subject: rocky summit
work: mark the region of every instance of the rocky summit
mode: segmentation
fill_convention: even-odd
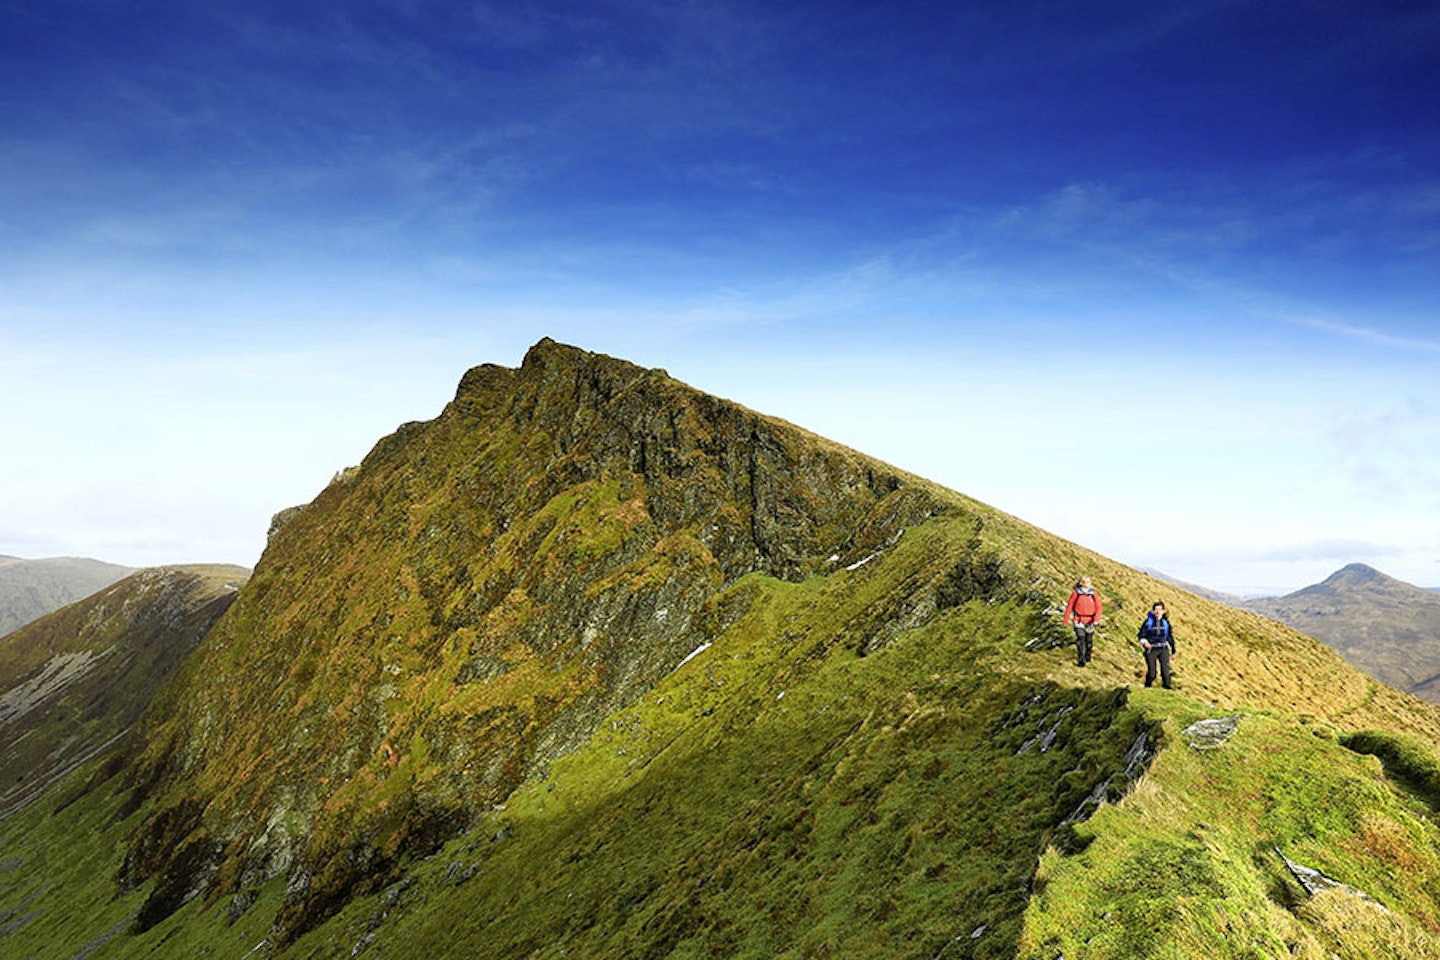
[[[1440,957],[1439,711],[1357,672],[1320,642],[1270,620],[1181,591],[959,494],[648,369],[545,340],[517,368],[475,367],[436,419],[403,426],[308,503],[276,515],[265,554],[231,605],[149,702],[139,732],[0,824],[0,953],[36,957],[1015,957]],[[1178,633],[1177,690],[1145,689],[1134,632],[1150,602],[1166,599]],[[1092,576],[1107,608],[1092,662],[1079,668],[1059,613],[1078,574]]]

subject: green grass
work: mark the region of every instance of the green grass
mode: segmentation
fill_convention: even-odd
[[[448,896],[453,906],[389,921],[375,944],[387,957],[475,951],[493,956],[712,956],[919,956],[983,926],[988,957],[1009,955],[1034,860],[1053,826],[1117,765],[1134,734],[1134,717],[1120,716],[1124,696],[993,682],[975,666],[1028,613],[1004,606],[955,612],[970,628],[962,632],[943,622],[861,659],[842,646],[823,653],[806,673],[782,669],[754,625],[781,615],[799,642],[809,637],[807,611],[767,599],[711,649],[629,711],[622,711],[583,752],[553,765],[550,777],[515,796],[476,843],[456,845],[416,872],[413,896],[439,896],[454,873],[472,877]],[[1063,747],[1016,755],[1017,748],[1059,718],[1066,734]],[[297,955],[327,956],[345,946],[332,927],[297,944]],[[515,884],[480,883],[479,876],[525,878]]]
[[[1200,751],[1176,744],[1162,753],[1138,790],[1084,825],[1091,841],[1078,856],[1047,850],[1040,869],[1040,889],[1026,916],[1019,957],[1052,960],[1062,954],[1068,958],[1321,957],[1427,957],[1436,955],[1436,895],[1440,890],[1440,832],[1416,813],[1373,764],[1365,763],[1331,739],[1292,722],[1256,714],[1244,717],[1236,737],[1219,750]],[[1276,851],[1358,889],[1393,912],[1388,914],[1345,893],[1327,895],[1328,903],[1308,901]],[[1173,714],[1167,725],[1191,721],[1194,704]],[[1334,919],[1342,914],[1370,918],[1360,927]]]
[[[580,750],[557,759],[468,831],[421,860],[400,851],[390,886],[362,894],[281,953],[286,957],[804,957],[1137,958],[1434,956],[1440,839],[1416,802],[1360,751],[1388,755],[1393,775],[1419,779],[1435,766],[1423,738],[1392,733],[1336,736],[1332,724],[1279,711],[1245,709],[1236,737],[1218,751],[1193,751],[1179,733],[1190,722],[1228,712],[1181,692],[1125,689],[1126,668],[1116,648],[1082,676],[1064,647],[1025,652],[1025,641],[1047,629],[1047,617],[1023,589],[1010,599],[971,597],[860,655],[864,639],[892,623],[908,583],[977,555],[973,545],[955,552],[957,519],[919,527],[872,565],[794,584],[753,575],[714,600],[714,609],[741,610],[704,650],[634,703],[606,717]],[[139,814],[110,823],[125,796],[117,779],[101,782],[57,813],[37,807],[0,826],[0,855],[24,865],[0,872],[0,914],[37,915],[0,933],[0,951],[33,958],[110,957],[243,956],[268,936],[285,897],[282,879],[246,889],[249,908],[232,918],[229,897],[194,900],[144,934],[120,933],[148,890],[120,891],[113,878]],[[372,810],[414,801],[416,782],[433,770],[431,744],[415,740],[399,751],[393,772],[357,801]],[[1307,901],[1272,848],[1364,891],[1392,912],[1338,893]],[[1123,755],[1141,732],[1162,746],[1153,767],[1121,800]],[[1117,801],[1058,836],[1055,828],[1107,779]],[[375,847],[387,844],[384,820],[371,820]]]
[[[1380,759],[1391,778],[1408,789],[1433,809],[1440,812],[1440,757],[1436,744],[1419,737],[1385,730],[1366,729],[1343,736],[1340,741],[1348,748],[1356,752],[1375,756]]]
[[[85,945],[109,933],[123,931],[143,897],[134,894],[119,898],[108,875],[123,852],[124,828],[109,823],[118,803],[106,790],[91,793],[55,814],[52,805],[39,803],[0,823],[0,933],[0,951],[8,957],[74,957]]]
[[[780,424],[690,393],[657,374],[565,361],[551,348],[520,373],[492,370],[471,376],[447,415],[384,439],[361,467],[280,525],[252,582],[146,714],[141,749],[65,807],[35,805],[0,826],[1,882],[0,954],[51,960],[248,955],[294,958],[574,957],[1037,958],[1431,956],[1440,892],[1428,794],[1440,713],[1363,678],[1323,646],[1264,619],[1190,596],[998,512]],[[1141,612],[1166,598],[1179,636],[1176,691],[1136,689],[1141,663],[1131,638]],[[1078,572],[1091,574],[1107,605],[1093,663],[1077,669],[1056,614]],[[1390,913],[1342,890],[1307,900],[1274,848],[1371,896]],[[1193,720],[1241,713],[1238,736],[1214,752],[1190,749],[1181,732]],[[1149,772],[1123,770],[1137,741],[1159,750]],[[137,914],[152,926],[120,933]]]

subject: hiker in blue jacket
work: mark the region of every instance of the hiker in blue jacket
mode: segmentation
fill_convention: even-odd
[[[1147,688],[1152,686],[1158,668],[1163,687],[1171,690],[1172,684],[1170,659],[1175,650],[1175,640],[1164,603],[1156,602],[1138,632],[1138,638],[1144,652],[1147,668],[1144,684]]]

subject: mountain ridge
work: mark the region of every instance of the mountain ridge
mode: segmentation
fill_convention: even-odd
[[[0,555],[0,637],[59,608],[90,595],[132,573],[134,568],[83,557],[54,557],[30,559]]]
[[[1440,924],[1440,831],[1420,812],[1440,794],[1440,711],[1362,675],[1320,642],[1261,616],[1194,596],[978,502],[804,431],[621,361],[542,340],[517,368],[475,367],[437,419],[402,426],[309,503],[277,514],[265,555],[229,609],[155,696],[127,753],[72,788],[60,813],[32,805],[0,828],[0,913],[0,945],[40,958],[270,954],[274,956],[917,957],[1434,956]],[[1158,594],[1176,622],[1178,690],[1143,689],[1132,630]],[[1107,604],[1092,663],[1077,668],[1058,614],[1080,572],[1091,575]],[[1349,885],[1315,895],[1296,879],[1309,868]]]
[[[0,819],[14,813],[63,775],[111,749],[137,722],[152,693],[200,640],[232,600],[248,572],[240,567],[192,565],[139,570],[87,597],[18,628],[0,642]]]
[[[186,783],[133,848],[123,876],[132,885],[159,875],[162,891],[142,920],[157,919],[198,889],[298,867],[308,876],[285,913],[297,931],[365,885],[403,850],[432,848],[547,763],[584,740],[596,718],[624,706],[713,635],[714,624],[737,614],[707,604],[725,585],[756,572],[790,581],[882,550],[892,534],[939,508],[923,484],[784,423],[705,396],[657,372],[542,340],[515,370],[485,365],[468,372],[440,418],[405,426],[379,442],[363,464],[277,524],[249,586],[200,655],[185,666],[190,695],[163,719],[141,781]],[[375,809],[359,790],[313,785],[382,782],[411,756],[416,736],[428,744],[405,775],[427,781],[427,788],[403,794],[408,813]],[[224,743],[187,737],[197,715],[237,698],[280,706],[237,718]],[[295,619],[297,611],[369,655],[321,662],[304,651],[319,635]],[[442,698],[401,718],[389,717],[370,691],[397,692],[411,684],[417,699]],[[278,820],[307,823],[311,839],[272,832],[256,839],[243,824]],[[276,739],[292,745],[263,779],[248,775]],[[153,856],[192,835],[214,837],[179,860]],[[276,675],[291,678],[279,701],[246,683]],[[253,651],[260,635],[271,637],[262,663],[230,660],[226,650]],[[501,487],[487,478],[520,463],[525,482]],[[188,813],[195,783],[206,793],[207,822]],[[557,615],[572,636],[562,643],[553,633]],[[311,724],[329,732],[317,738],[295,738]],[[351,865],[356,856],[379,860],[361,871]],[[450,693],[424,692],[439,679]],[[259,731],[274,716],[284,729]],[[284,784],[311,783],[303,794]],[[626,640],[643,629],[644,645]]]

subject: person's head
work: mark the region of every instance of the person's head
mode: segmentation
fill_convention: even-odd
[[[1076,587],[1078,589],[1092,589],[1092,582],[1090,577],[1086,576],[1082,576],[1077,582]]]
[[[1166,616],[1166,608],[1164,602],[1156,601],[1152,607],[1152,613],[1155,618],[1159,619]]]

